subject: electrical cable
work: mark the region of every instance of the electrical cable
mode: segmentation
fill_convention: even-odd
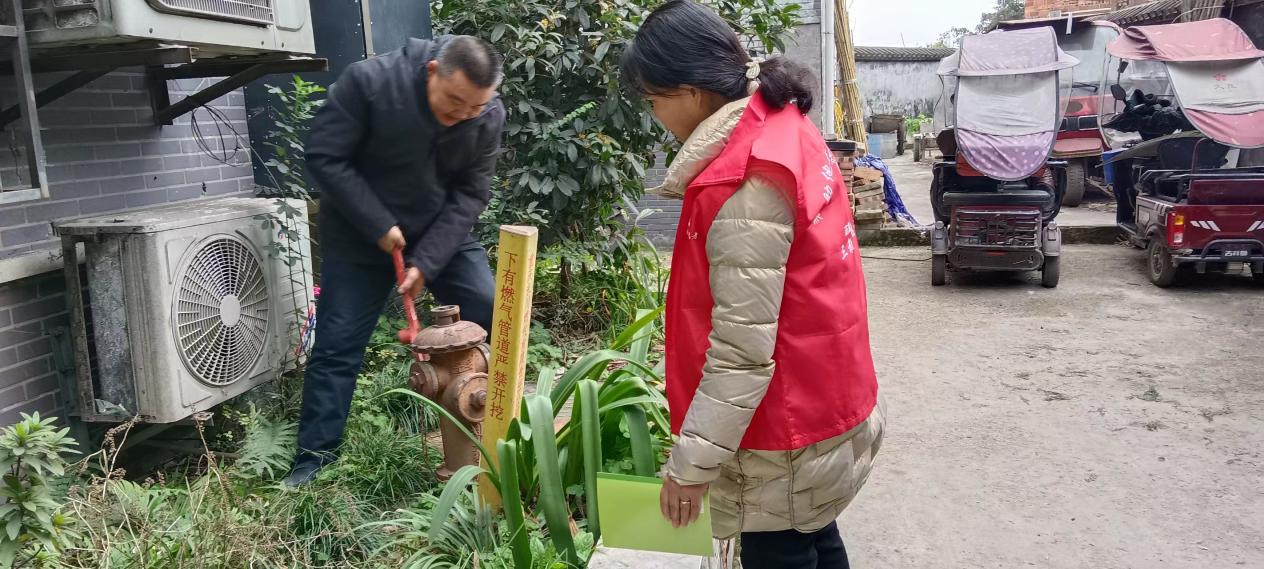
[[[190,125],[193,137],[199,148],[202,152],[220,164],[237,167],[249,164],[249,160],[240,158],[242,147],[242,137],[240,133],[221,110],[204,104],[192,111],[190,115]],[[211,116],[219,142],[219,150],[212,148],[198,118],[198,110],[204,110]],[[234,141],[231,153],[226,142],[230,136],[224,132],[226,127]]]
[[[924,262],[931,261],[933,257],[929,257],[922,259],[914,259],[900,258],[876,256],[861,255],[861,259],[866,259],[883,260],[905,262]]]

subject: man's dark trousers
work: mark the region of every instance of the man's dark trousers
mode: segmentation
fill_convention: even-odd
[[[395,276],[391,265],[358,263],[342,258],[324,258],[322,264],[315,341],[306,369],[298,441],[300,451],[295,463],[295,470],[320,466],[331,461],[340,446],[364,352],[387,301],[394,298]],[[437,279],[427,281],[426,286],[441,304],[459,305],[462,318],[490,330],[493,310],[494,282],[486,251],[472,237],[462,245]]]

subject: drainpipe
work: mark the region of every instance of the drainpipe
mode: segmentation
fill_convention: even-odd
[[[835,2],[844,0],[820,0],[821,53],[822,59],[821,74],[820,104],[823,110],[822,119],[822,130],[827,138],[838,135],[835,131],[834,85],[838,67],[837,63],[834,27]]]

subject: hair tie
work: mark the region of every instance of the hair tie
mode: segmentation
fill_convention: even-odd
[[[761,64],[765,61],[761,58],[754,58],[746,64],[746,78],[752,81],[756,80],[759,76],[761,72]]]

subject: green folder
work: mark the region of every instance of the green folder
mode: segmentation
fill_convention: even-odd
[[[681,529],[674,528],[662,514],[660,508],[661,479],[603,473],[598,473],[597,488],[602,541],[606,547],[700,556],[711,556],[713,551],[709,498],[705,496],[699,520]]]

